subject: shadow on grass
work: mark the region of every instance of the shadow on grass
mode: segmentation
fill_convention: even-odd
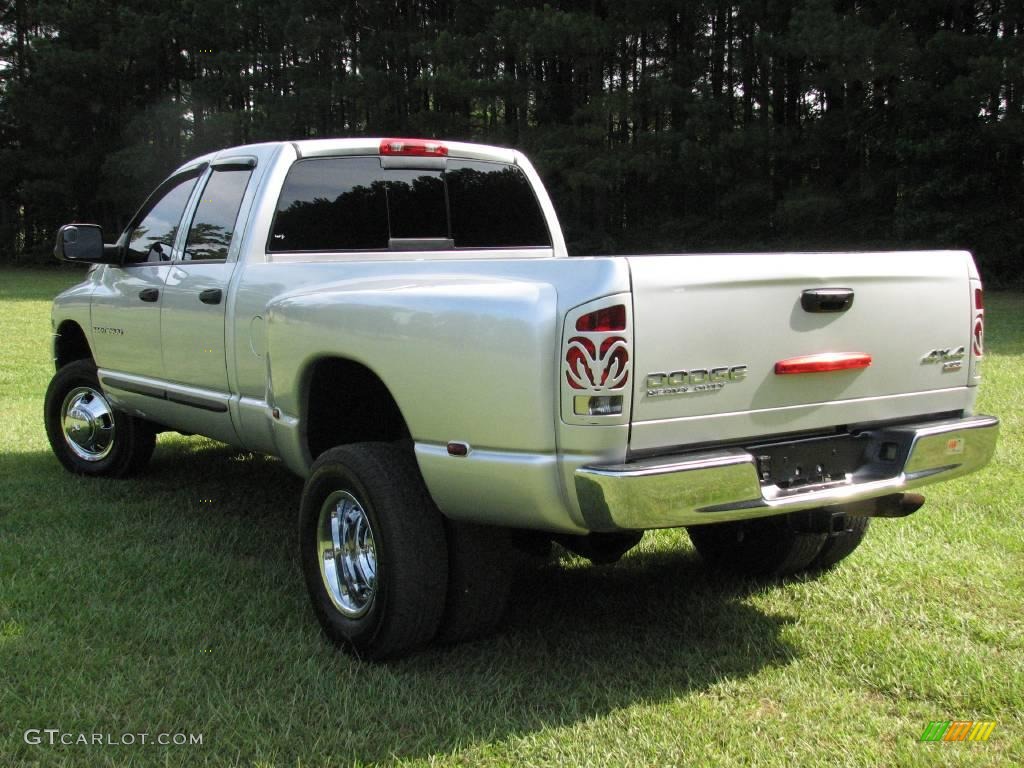
[[[60,687],[61,679],[88,679],[89,669],[74,669],[83,646],[119,670],[116,684],[97,679],[93,687],[36,710],[57,721],[69,711],[116,711],[129,703],[141,724],[166,720],[166,696],[189,702],[181,727],[232,734],[231,743],[206,747],[206,758],[271,753],[284,763],[310,754],[367,761],[438,755],[463,747],[575,724],[639,704],[662,702],[791,662],[796,652],[779,635],[791,617],[766,614],[743,600],[767,585],[710,574],[691,551],[642,551],[609,568],[555,563],[524,572],[517,581],[512,603],[498,636],[450,648],[431,648],[409,659],[385,665],[362,664],[336,652],[318,633],[297,566],[295,518],[302,483],[277,462],[196,439],[160,445],[149,471],[137,479],[116,482],[67,476],[49,453],[7,455],[13,470],[0,484],[7,499],[21,499],[0,520],[0,536],[13,533],[12,544],[0,547],[12,570],[12,621],[42,633],[12,661],[0,645],[0,663],[9,664],[24,702]],[[68,600],[87,607],[58,616],[29,598],[59,577]],[[41,550],[52,545],[54,529],[63,532],[59,545],[73,570],[53,575]],[[218,648],[218,663],[194,661],[197,645]],[[34,668],[59,670],[32,678]]]

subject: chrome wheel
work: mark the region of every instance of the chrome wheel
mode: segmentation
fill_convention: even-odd
[[[318,525],[318,557],[321,575],[329,596],[335,607],[347,617],[356,618],[366,613],[373,603],[377,584],[377,562],[374,539],[368,516],[359,501],[348,491],[335,491],[328,496],[321,507]]]
[[[90,387],[84,386],[72,389],[63,400],[60,417],[65,441],[74,454],[85,461],[94,462],[101,461],[109,455],[114,445],[115,427],[113,410],[102,393]]]

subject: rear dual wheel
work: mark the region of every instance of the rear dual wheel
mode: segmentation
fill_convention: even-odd
[[[300,511],[300,557],[313,608],[327,636],[361,658],[386,659],[404,655],[433,641],[455,642],[486,634],[494,628],[504,609],[511,580],[511,562],[503,530],[445,520],[428,494],[410,448],[396,443],[359,443],[329,449],[316,460],[304,488]]]
[[[844,516],[841,530],[829,532],[807,531],[792,514],[747,520],[688,527],[690,538],[701,557],[711,566],[719,570],[753,576],[786,576],[802,572],[819,571],[831,568],[851,554],[860,544],[867,532],[869,518],[861,516]]]

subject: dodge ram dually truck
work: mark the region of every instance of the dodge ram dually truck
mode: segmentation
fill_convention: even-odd
[[[300,559],[316,615],[330,638],[364,658],[393,658],[432,641],[453,642],[493,629],[509,594],[511,549],[561,544],[598,562],[614,562],[649,529],[686,527],[698,553],[714,567],[755,574],[820,571],[849,555],[864,537],[870,518],[906,516],[923,504],[918,487],[973,472],[991,460],[999,421],[973,412],[983,350],[983,293],[968,252],[689,254],[570,258],[551,202],[532,164],[518,151],[475,144],[407,139],[336,139],[258,144],[217,151],[180,166],[148,199],[115,244],[105,244],[98,225],[68,224],[57,235],[56,256],[93,265],[85,281],[56,297],[52,314],[56,371],[45,398],[45,425],[53,451],[67,470],[86,475],[123,476],[144,467],[160,431],[192,433],[279,458],[305,481],[299,511]]]

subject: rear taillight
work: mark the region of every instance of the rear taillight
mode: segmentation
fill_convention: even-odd
[[[569,339],[569,346],[566,356],[567,370],[566,374],[569,385],[574,389],[609,390],[620,389],[627,383],[629,372],[628,368],[629,356],[627,344],[624,338],[613,336],[603,339],[598,346],[592,338],[576,336]]]
[[[620,422],[628,416],[629,390],[631,365],[632,343],[628,305],[623,302],[595,308],[586,307],[569,313],[563,338],[563,418],[572,423],[591,424]],[[607,297],[599,303],[609,303]]]
[[[976,278],[971,278],[971,285],[972,310],[971,317],[971,335],[968,386],[976,386],[981,381],[981,363],[984,351],[984,296],[980,281]]]
[[[447,147],[442,143],[437,141],[418,139],[385,139],[380,142],[379,149],[379,154],[385,156],[445,157],[448,153]]]
[[[584,332],[602,332],[624,331],[626,326],[626,306],[621,304],[595,311],[584,315],[577,319],[575,326],[577,331]]]
[[[972,336],[972,351],[975,357],[982,357],[984,346],[983,342],[984,332],[984,309],[983,290],[977,287],[974,292],[974,300],[975,308],[973,329]]]

